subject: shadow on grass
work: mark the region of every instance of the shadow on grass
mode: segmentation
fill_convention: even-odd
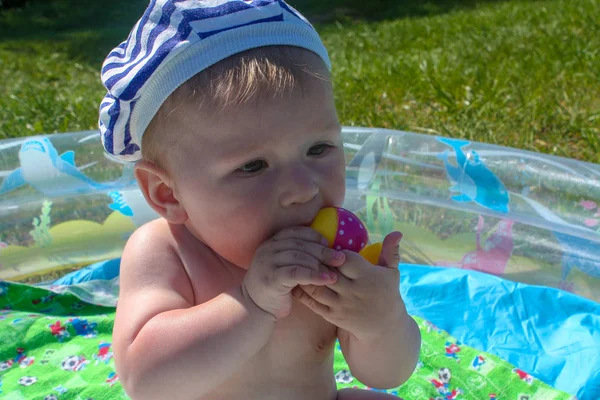
[[[30,0],[18,7],[0,10],[0,47],[12,51],[28,51],[28,47],[39,45],[48,45],[66,53],[72,59],[99,67],[108,52],[126,38],[136,20],[140,17],[148,3],[148,0],[104,0],[100,1],[86,0]]]
[[[325,23],[342,20],[353,20],[376,21],[415,17],[423,17],[441,14],[463,9],[469,9],[481,4],[494,3],[500,3],[507,0],[374,0],[370,1],[360,0],[288,0],[288,2],[307,16],[311,22],[320,23]]]
[[[23,51],[27,51],[27,44],[32,42],[38,45],[48,44],[64,52],[72,59],[98,68],[108,52],[126,38],[131,29],[148,4],[148,0],[101,0],[15,0],[16,7],[0,10],[0,45],[11,51],[19,51],[19,46],[23,43]],[[359,20],[375,21],[411,17],[421,17],[446,13],[454,10],[471,8],[479,4],[504,2],[505,0],[348,0],[287,0],[290,4],[306,15],[315,24],[324,24],[336,21]]]

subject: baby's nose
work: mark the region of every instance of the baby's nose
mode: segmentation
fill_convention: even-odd
[[[319,188],[315,180],[314,174],[307,168],[301,166],[290,169],[290,173],[283,177],[281,184],[284,189],[281,195],[281,204],[285,207],[293,205],[306,203],[313,199],[319,192]]]

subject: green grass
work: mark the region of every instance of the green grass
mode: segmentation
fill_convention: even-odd
[[[600,0],[495,1],[455,0],[403,1],[381,0],[369,2],[354,0],[290,0],[289,2],[313,20],[329,50],[333,63],[337,105],[342,124],[382,127],[457,137],[515,147],[600,163]],[[141,0],[88,2],[83,7],[78,0],[38,0],[29,2],[25,8],[3,11],[0,17],[0,138],[55,132],[96,129],[97,109],[104,90],[99,80],[99,69],[105,55],[124,38],[147,3]]]

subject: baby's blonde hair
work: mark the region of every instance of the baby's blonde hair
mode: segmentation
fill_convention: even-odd
[[[150,161],[164,168],[170,149],[178,140],[178,135],[167,128],[174,112],[181,105],[193,103],[212,112],[226,112],[250,101],[260,102],[268,98],[281,98],[299,89],[302,93],[308,85],[308,79],[321,79],[330,83],[327,68],[319,56],[303,48],[288,46],[270,46],[248,50],[223,60],[197,74],[174,91],[161,106],[144,133],[142,140],[142,159]]]

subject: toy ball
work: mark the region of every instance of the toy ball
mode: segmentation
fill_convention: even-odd
[[[327,207],[320,210],[317,214],[310,227],[322,234],[328,242],[328,247],[337,250],[350,250],[359,253],[373,264],[377,264],[381,250],[381,243],[376,243],[369,246],[369,235],[364,225],[356,215],[349,211],[340,207]]]

